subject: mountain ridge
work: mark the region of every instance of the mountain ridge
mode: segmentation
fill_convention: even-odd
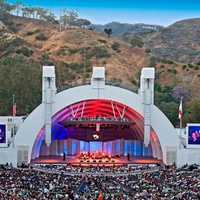
[[[146,48],[150,48],[152,54],[159,57],[171,59],[178,62],[183,63],[192,63],[200,61],[200,41],[199,43],[200,35],[200,18],[192,18],[190,19],[180,20],[161,30],[156,32],[146,33],[138,33],[138,37],[139,36],[143,39]],[[117,37],[120,39],[127,42],[127,41],[134,35],[130,33],[129,35],[125,34]],[[125,40],[123,39],[126,38]]]
[[[109,23],[103,25],[99,24],[92,24],[88,27],[90,28],[93,28],[94,31],[98,33],[103,34],[105,28],[111,28],[113,33],[113,36],[118,36],[116,35],[123,34],[125,32],[133,33],[148,32],[163,30],[164,26],[152,24],[138,23],[134,24],[126,23],[122,23],[114,21]]]

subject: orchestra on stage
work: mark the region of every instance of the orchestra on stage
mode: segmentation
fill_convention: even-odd
[[[96,160],[96,159],[100,160],[102,159],[106,159],[110,160],[109,159],[118,157],[119,159],[120,155],[110,155],[104,152],[99,151],[89,152],[91,151],[86,152],[88,151],[84,151],[82,152],[78,155],[76,156],[81,160],[87,160],[91,159]]]

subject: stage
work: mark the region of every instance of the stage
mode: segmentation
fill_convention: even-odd
[[[145,157],[131,156],[130,155],[129,160],[127,156],[122,156],[118,158],[115,158],[111,157],[110,159],[106,158],[100,159],[90,159],[92,158],[86,159],[80,159],[74,156],[67,156],[66,155],[65,160],[63,156],[39,156],[41,157],[31,160],[31,164],[61,164],[84,165],[94,165],[92,166],[98,165],[98,166],[102,165],[106,166],[107,165],[115,165],[134,164],[156,164],[158,163],[162,165],[162,161],[154,158],[152,157]]]

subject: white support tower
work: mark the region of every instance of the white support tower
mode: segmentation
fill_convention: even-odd
[[[91,80],[92,93],[92,97],[95,99],[104,98],[105,96],[105,67],[93,67],[93,72]]]
[[[151,118],[151,105],[154,104],[154,86],[155,72],[155,68],[143,68],[141,73],[140,82],[140,94],[142,97],[142,102],[144,105],[144,145],[147,147],[149,144],[150,140],[150,136]]]
[[[43,66],[42,91],[42,101],[45,105],[45,141],[47,145],[47,147],[49,147],[51,143],[51,126],[52,108],[52,104],[55,103],[56,86],[55,85],[55,70],[54,66]]]

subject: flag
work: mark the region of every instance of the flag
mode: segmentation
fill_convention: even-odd
[[[181,121],[183,116],[182,103],[182,97],[181,99],[178,112],[179,112],[179,118]]]
[[[13,95],[13,116],[16,116],[17,110],[16,100],[15,99]]]

